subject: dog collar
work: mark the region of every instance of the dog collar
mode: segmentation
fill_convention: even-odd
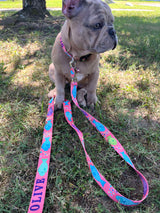
[[[90,58],[92,54],[91,53],[80,57],[81,58],[74,58],[66,49],[64,44],[62,40],[62,38],[60,35],[60,42],[61,46],[64,51],[66,55],[72,59],[73,62],[73,60],[76,61],[84,62],[88,60],[90,59],[88,58]]]

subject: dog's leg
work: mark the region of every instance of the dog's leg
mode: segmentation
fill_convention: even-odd
[[[56,93],[55,106],[55,110],[63,108],[62,107],[62,106],[65,96],[65,88],[66,80],[63,74],[60,73],[62,72],[55,70],[55,79]]]
[[[55,83],[55,68],[53,63],[51,63],[49,67],[49,77],[52,82]]]
[[[96,91],[97,85],[99,74],[99,70],[98,70],[94,72],[89,76],[87,88],[86,87],[87,91],[87,106],[92,107],[90,108],[94,108],[94,105],[97,101],[98,100],[96,95]]]
[[[65,92],[64,90],[66,81],[63,75],[59,73],[61,73],[62,72],[58,72],[55,68],[55,67],[52,62],[52,64],[50,64],[49,69],[49,76],[52,82],[56,84],[55,85],[56,87],[48,93],[48,97],[51,97],[49,98],[56,96],[55,103],[55,110],[61,109],[62,107],[63,102],[64,100]]]

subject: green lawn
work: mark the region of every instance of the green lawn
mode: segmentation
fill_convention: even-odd
[[[113,11],[115,18],[115,26],[119,40],[119,45],[115,50],[101,54],[100,69],[100,77],[97,92],[100,103],[96,105],[94,116],[110,129],[124,147],[138,169],[142,172],[149,182],[150,190],[148,198],[139,206],[127,208],[115,203],[109,199],[94,181],[89,171],[80,142],[76,134],[66,123],[62,111],[56,112],[53,133],[52,150],[50,168],[46,197],[44,207],[44,213],[115,213],[160,213],[160,207],[160,115],[160,61],[159,26],[160,8],[150,7],[143,7],[154,11],[149,12],[139,11]],[[27,22],[15,24],[12,19],[6,22],[6,18],[14,12],[0,12],[0,213],[26,213],[28,208],[32,191],[46,115],[48,102],[47,93],[55,86],[51,84],[48,75],[48,67],[51,62],[50,55],[54,40],[64,20],[60,11],[50,12],[56,19],[36,22],[35,23]],[[132,199],[142,199],[142,187],[139,178],[101,137],[74,106],[73,108],[73,116],[76,124],[84,134],[87,150],[95,164],[106,178],[119,192]],[[136,8],[143,6],[138,6],[139,2],[134,2]],[[113,3],[111,7],[118,7]],[[119,4],[119,8],[125,7]],[[88,112],[92,113],[88,108]]]
[[[133,6],[134,7],[127,6],[125,5],[127,1],[123,0],[125,1],[116,1],[115,0],[116,4],[110,4],[111,7],[114,8],[142,8],[138,6],[138,4],[147,3],[141,0],[137,1],[138,0],[132,0],[128,2],[132,2]],[[22,0],[7,0],[5,1],[0,1],[0,8],[22,8]],[[62,0],[46,0],[46,6],[49,8],[61,8],[62,4]],[[148,4],[154,3],[155,4],[159,2],[152,1],[154,2],[149,1],[149,2],[147,1]]]
[[[20,0],[11,1],[13,0],[8,0],[6,1],[0,1],[0,8],[22,8],[22,1]]]
[[[17,0],[11,1],[13,0],[6,0],[8,1],[3,1],[1,2],[0,0],[0,8],[22,8],[22,0]],[[62,4],[62,1],[60,0],[46,0],[46,5],[47,7],[60,8]]]

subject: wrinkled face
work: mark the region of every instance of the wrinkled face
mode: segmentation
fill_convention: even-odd
[[[77,5],[77,0],[64,0],[67,1],[72,2],[72,4],[68,9],[68,14],[71,14],[72,10],[74,10],[74,15],[70,15],[68,18],[68,22],[71,28],[71,33],[72,39],[75,45],[84,50],[88,50],[88,52],[93,53],[101,53],[115,48],[117,44],[118,40],[113,26],[114,18],[111,12],[111,10],[107,4],[99,0],[79,0],[79,5]],[[62,12],[66,15],[64,11]],[[73,4],[76,2],[76,5]]]

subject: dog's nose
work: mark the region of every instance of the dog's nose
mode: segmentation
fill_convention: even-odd
[[[115,37],[116,32],[113,27],[110,27],[108,31],[109,35],[113,38]]]

